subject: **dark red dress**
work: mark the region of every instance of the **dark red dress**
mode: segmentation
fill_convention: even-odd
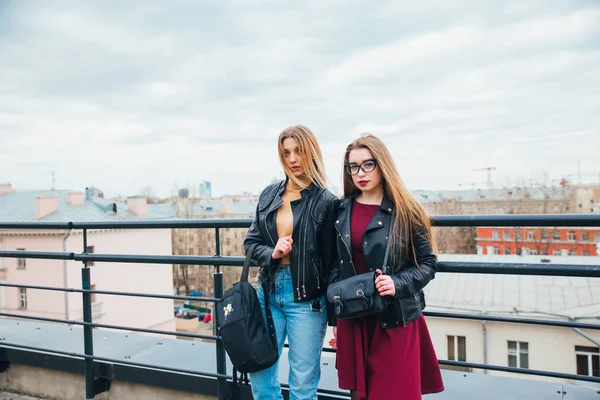
[[[403,327],[384,329],[380,327],[379,317],[376,315],[357,320],[337,320],[337,349],[336,366],[338,370],[339,388],[358,391],[359,399],[378,400],[412,400],[421,399],[422,394],[442,392],[444,388],[434,348],[423,316]],[[358,274],[367,272],[365,260],[362,250],[362,236],[367,226],[378,210],[379,205],[365,205],[354,201],[351,216],[351,239],[353,263]]]

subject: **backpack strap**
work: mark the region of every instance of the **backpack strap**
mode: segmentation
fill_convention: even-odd
[[[252,256],[256,246],[256,244],[252,244],[248,249],[243,266],[240,282],[248,282],[249,270],[250,265]]]
[[[269,294],[267,284],[262,285],[263,290],[265,310],[266,315],[267,319],[267,328],[269,336],[274,347],[278,349],[275,329],[272,315],[269,303]]]

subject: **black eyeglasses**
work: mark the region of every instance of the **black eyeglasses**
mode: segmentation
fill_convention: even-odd
[[[377,160],[373,158],[364,161],[360,164],[352,163],[348,163],[344,165],[346,172],[351,175],[357,175],[361,169],[366,173],[371,172],[377,167]]]

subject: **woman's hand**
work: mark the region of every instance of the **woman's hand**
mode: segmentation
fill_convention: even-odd
[[[335,325],[333,328],[333,337],[329,342],[330,347],[331,347],[334,349],[338,348],[337,347],[337,328]]]
[[[272,259],[279,259],[286,255],[290,253],[292,249],[293,240],[291,236],[286,236],[279,239],[272,254]]]
[[[375,280],[376,287],[381,297],[382,296],[395,296],[395,285],[392,279],[389,275],[383,275],[381,270],[377,268],[376,272],[379,276]]]

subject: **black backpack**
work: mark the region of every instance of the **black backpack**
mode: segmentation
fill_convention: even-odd
[[[225,349],[235,369],[240,372],[245,373],[256,372],[270,367],[278,361],[278,350],[275,329],[268,301],[268,291],[264,287],[268,332],[266,328],[257,293],[254,287],[248,283],[249,266],[254,246],[248,248],[240,281],[225,292],[222,298],[216,305],[217,326]]]

